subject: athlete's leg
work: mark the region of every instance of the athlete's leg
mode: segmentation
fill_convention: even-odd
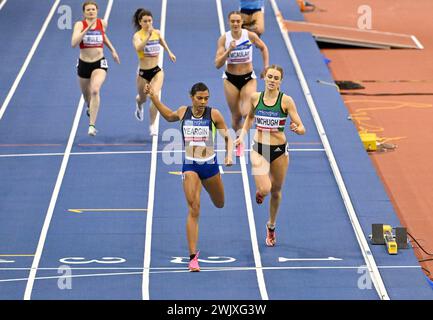
[[[289,162],[289,157],[285,155],[281,155],[270,164],[270,177],[272,186],[271,189],[271,194],[269,216],[269,224],[275,225],[276,219],[278,212],[279,207],[281,200],[282,194],[281,190],[285,179]]]
[[[218,208],[223,208],[225,200],[224,199],[224,188],[221,176],[221,174],[219,173],[207,179],[201,181],[205,189],[208,193],[214,205]]]
[[[241,13],[243,24],[242,23],[242,28],[249,30],[250,30],[252,23],[252,15],[247,14],[243,13]]]
[[[224,79],[224,91],[227,103],[228,103],[231,113],[232,123],[232,127],[237,134],[238,134],[238,129],[239,131],[242,127],[242,115],[240,109],[240,93],[238,89],[231,83],[228,80]]]
[[[90,96],[90,120],[89,125],[95,125],[99,109],[100,103],[100,89],[105,80],[107,72],[102,69],[95,69],[91,75],[89,88]]]
[[[251,31],[254,31],[259,37],[263,34],[265,30],[264,15],[263,11],[256,11],[252,16],[252,20],[255,21],[254,25]]]
[[[256,79],[251,79],[253,80],[248,81],[242,88],[240,92],[240,104],[239,102],[240,107],[240,111],[242,115],[243,118],[247,118],[246,117],[250,111],[250,103],[251,95],[255,92],[257,91],[257,83]]]
[[[143,105],[146,101],[147,96],[144,91],[145,86],[148,82],[139,75],[137,73],[136,82],[137,93],[136,98],[136,105],[135,116],[137,120],[142,121],[143,121],[144,115],[143,109]]]
[[[252,168],[252,173],[255,181],[256,187],[256,198],[258,197],[262,199],[271,192],[271,181],[269,175],[269,168],[270,166],[267,160],[261,155],[255,151],[251,150],[250,156]]]
[[[163,85],[164,77],[164,72],[165,71],[161,70],[153,77],[150,83],[154,91],[154,94],[158,95]],[[150,117],[150,125],[153,126],[158,112],[157,108],[152,104],[154,103],[150,103],[149,113]],[[151,131],[154,129],[150,128]],[[151,132],[151,134],[155,133]]]
[[[86,78],[82,78],[78,76],[80,88],[84,99],[87,105],[89,106],[90,98],[90,79]]]
[[[137,75],[136,81],[137,93],[136,100],[136,102],[140,108],[142,104],[146,102],[147,95],[146,95],[144,91],[145,85],[147,82],[146,80],[141,77],[142,76]]]
[[[198,241],[199,227],[200,203],[201,186],[201,182],[199,177],[197,173],[192,171],[187,171],[183,173],[183,186],[186,199],[188,207],[188,213],[186,227],[188,246],[189,250],[189,254],[191,255],[196,253],[196,246]]]

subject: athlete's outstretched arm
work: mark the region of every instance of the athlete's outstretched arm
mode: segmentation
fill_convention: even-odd
[[[225,148],[226,152],[225,161],[224,161],[226,166],[230,166],[233,164],[232,155],[233,149],[233,145],[232,140],[230,136],[229,131],[222,115],[217,109],[212,108],[212,112],[211,117],[219,133],[224,137],[225,143]]]
[[[154,93],[153,89],[150,84],[146,84],[144,90],[144,91],[150,98],[155,107],[156,107],[162,116],[169,122],[173,122],[178,121],[182,118],[179,117],[180,110],[184,110],[185,107],[180,107],[178,110],[174,111],[160,101],[158,95]]]

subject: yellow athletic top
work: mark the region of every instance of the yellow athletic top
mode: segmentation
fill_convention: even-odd
[[[160,37],[158,33],[153,31],[150,38],[147,42],[143,50],[137,52],[138,58],[142,59],[146,57],[157,57],[159,54],[161,49],[160,42]],[[144,30],[141,30],[137,32],[137,33],[143,42],[147,39],[147,35],[145,34]]]

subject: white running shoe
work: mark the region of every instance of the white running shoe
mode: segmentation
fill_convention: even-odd
[[[138,121],[143,121],[144,117],[143,103],[140,107],[137,102],[136,105],[135,116]]]
[[[156,126],[155,124],[151,124],[149,127],[149,132],[150,136],[156,136],[158,135],[157,131]]]
[[[91,125],[90,124],[88,131],[88,135],[91,136],[96,136],[97,131],[95,127]]]

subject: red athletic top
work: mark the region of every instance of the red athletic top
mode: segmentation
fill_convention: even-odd
[[[81,42],[80,43],[80,49],[89,48],[103,48],[104,37],[105,33],[103,27],[101,19],[98,18],[96,24],[96,28],[94,29],[89,29],[84,36]],[[82,19],[83,27],[82,31],[83,30],[89,25],[85,19],[83,21]]]

